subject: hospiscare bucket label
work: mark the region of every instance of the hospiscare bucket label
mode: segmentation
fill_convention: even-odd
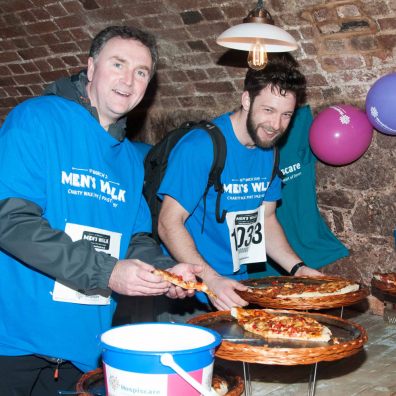
[[[108,396],[154,395],[161,396],[199,396],[199,392],[189,384],[171,368],[161,363],[161,356],[166,353],[171,354],[175,363],[204,387],[210,391],[212,378],[215,349],[221,342],[221,338],[219,334],[209,329],[194,325],[170,323],[144,323],[117,327],[108,331],[101,336],[102,346],[102,356],[106,389]]]

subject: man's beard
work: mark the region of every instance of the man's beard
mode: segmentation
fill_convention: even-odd
[[[275,133],[271,139],[264,140],[260,138],[258,134],[258,130],[261,126],[259,125],[255,126],[253,120],[253,114],[250,108],[247,117],[246,125],[248,133],[254,143],[258,147],[265,148],[269,148],[273,147],[278,140],[282,137],[286,130],[281,128],[276,130],[268,126],[262,128],[270,132]]]

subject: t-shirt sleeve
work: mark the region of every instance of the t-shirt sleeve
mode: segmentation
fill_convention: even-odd
[[[202,197],[208,182],[208,178],[213,160],[213,143],[208,133],[203,130],[193,130],[183,137],[173,149],[169,156],[168,166],[164,177],[158,191],[158,195],[162,200],[164,195],[168,195],[175,199],[188,213],[192,213]]]
[[[44,130],[45,126],[38,120],[34,113],[34,106],[28,106],[24,103],[15,108],[8,116],[1,129],[0,134],[1,143],[0,146],[0,199],[4,199],[12,197],[26,199],[35,203],[44,209],[46,205],[45,163],[46,159],[45,152],[45,143]]]

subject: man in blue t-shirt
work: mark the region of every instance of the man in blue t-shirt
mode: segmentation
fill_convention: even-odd
[[[125,137],[125,115],[140,102],[155,71],[158,57],[154,37],[144,32],[128,26],[112,26],[100,32],[93,40],[88,61],[88,68],[77,75],[59,80],[48,88],[45,96],[30,99],[19,105],[9,114],[0,131],[0,395],[53,396],[60,390],[73,390],[83,372],[100,366],[100,335],[110,328],[118,295],[184,297],[193,294],[172,285],[153,273],[154,266],[165,268],[192,280],[203,267],[175,262],[162,254],[161,248],[150,238],[151,226],[150,213],[142,192],[144,174],[141,155]]]
[[[275,214],[276,205],[281,196],[281,180],[277,177],[270,183],[274,159],[273,145],[286,131],[296,107],[305,100],[306,78],[299,72],[297,63],[288,53],[272,57],[264,70],[257,71],[249,69],[246,76],[240,108],[231,113],[224,114],[213,121],[221,130],[226,140],[227,154],[225,166],[221,176],[224,191],[221,197],[221,211],[226,211],[226,220],[222,223],[216,221],[215,212],[217,194],[212,187],[204,201],[204,193],[213,159],[212,141],[204,130],[195,130],[185,136],[171,152],[166,174],[157,193],[163,199],[158,226],[159,236],[170,253],[176,260],[184,260],[203,265],[202,279],[218,297],[209,299],[218,310],[227,310],[234,306],[244,306],[248,304],[234,291],[247,289],[238,280],[247,278],[247,265],[266,261],[267,254],[291,275],[320,275],[319,271],[306,266],[290,246]]]

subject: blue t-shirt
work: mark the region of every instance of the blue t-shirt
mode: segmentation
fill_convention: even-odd
[[[136,148],[141,157],[144,162],[145,157],[152,147],[152,145],[144,142],[137,141],[133,141],[132,143],[135,148]]]
[[[64,230],[73,225],[87,227],[86,239],[97,240],[97,245],[104,249],[114,235],[119,242],[118,257],[124,259],[131,236],[137,232],[151,232],[151,220],[148,207],[142,196],[143,170],[141,159],[132,144],[127,140],[119,142],[103,129],[87,110],[74,102],[55,96],[46,96],[28,100],[15,108],[6,119],[0,132],[0,200],[12,197],[21,198],[34,202],[42,208],[44,217],[53,229]],[[0,355],[19,355],[36,353],[70,360],[79,368],[86,371],[98,367],[100,354],[100,335],[110,328],[115,306],[114,300],[108,305],[86,305],[53,301],[54,279],[17,261],[5,253],[0,252]]]
[[[234,273],[229,232],[227,222],[221,223],[216,221],[215,213],[217,194],[212,186],[209,191],[206,198],[206,211],[204,207],[203,195],[208,181],[208,177],[213,160],[213,146],[211,138],[205,130],[194,130],[186,135],[175,147],[170,154],[167,170],[158,192],[159,196],[169,195],[179,202],[190,215],[184,224],[192,237],[199,252],[210,265],[220,274],[237,279],[246,278],[246,266],[242,265],[239,271]],[[221,176],[224,192],[221,197],[220,213],[224,210],[232,212],[257,209],[263,201],[275,201],[281,198],[281,189],[280,180],[277,176],[267,189],[272,172],[274,157],[272,149],[248,148],[239,142],[234,132],[230,118],[230,112],[219,117],[213,121],[220,129],[224,135],[227,147],[227,155],[224,169]]]

